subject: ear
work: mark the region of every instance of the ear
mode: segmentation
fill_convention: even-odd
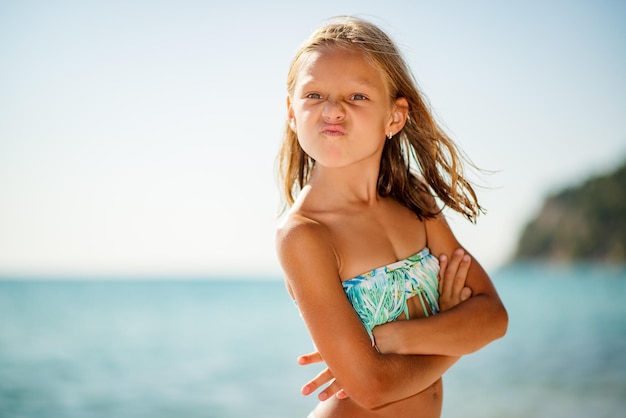
[[[296,123],[292,104],[290,96],[288,95],[286,99],[287,107],[287,113],[288,123],[291,130],[295,133],[296,133]]]
[[[396,99],[393,105],[391,115],[387,127],[386,132],[392,132],[394,136],[403,128],[406,122],[408,116],[409,106],[408,102],[405,97],[401,97]]]

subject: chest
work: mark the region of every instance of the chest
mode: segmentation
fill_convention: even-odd
[[[346,280],[378,267],[386,265],[405,258],[416,253],[427,245],[426,233],[424,225],[412,211],[399,205],[391,205],[377,210],[363,210],[341,216],[333,222],[331,229],[332,240],[340,261],[340,269],[339,273],[342,280]]]

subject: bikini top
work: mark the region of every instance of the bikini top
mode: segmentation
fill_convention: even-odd
[[[409,320],[407,301],[410,297],[418,296],[426,316],[439,313],[439,304],[438,282],[439,264],[438,259],[430,253],[429,249],[426,247],[419,252],[405,259],[372,270],[343,282],[343,288],[349,300],[367,331],[375,347],[375,343],[372,331],[374,327],[397,319],[403,312]]]

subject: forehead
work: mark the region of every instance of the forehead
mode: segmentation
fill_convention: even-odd
[[[356,83],[384,89],[387,87],[383,73],[365,54],[355,48],[329,47],[322,47],[308,52],[303,58],[302,64],[296,80],[297,84],[304,84],[309,82],[322,81],[331,81],[339,83]]]

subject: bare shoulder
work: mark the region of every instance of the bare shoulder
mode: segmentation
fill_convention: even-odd
[[[294,212],[287,215],[279,225],[276,231],[276,241],[279,258],[283,254],[289,253],[289,251],[299,247],[311,245],[329,245],[330,241],[327,227],[317,220],[298,212]]]
[[[312,218],[300,212],[294,212],[288,214],[278,227],[276,233],[276,245],[278,258],[285,275],[288,288],[292,293],[293,287],[306,286],[306,282],[320,277],[336,277],[338,269],[338,258],[327,226],[318,220]]]
[[[456,249],[461,247],[461,246],[449,225],[444,214],[436,205],[435,200],[431,198],[432,199],[433,211],[436,215],[424,221],[427,237],[427,244],[429,248],[434,255],[451,254]]]

